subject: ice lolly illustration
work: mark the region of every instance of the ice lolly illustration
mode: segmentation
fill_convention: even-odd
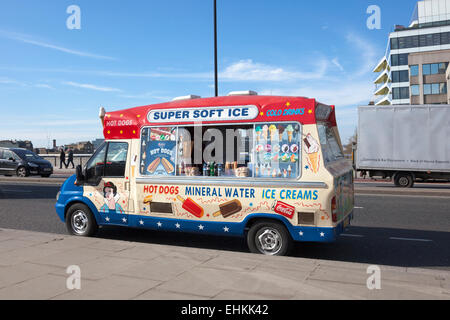
[[[292,125],[288,125],[286,129],[286,131],[288,135],[288,140],[290,144],[292,141],[293,133],[294,129],[293,129]]]
[[[225,218],[226,218],[232,215],[241,211],[242,210],[242,206],[240,201],[236,199],[219,205],[220,210],[213,214],[214,217],[217,217],[221,215]]]
[[[195,216],[199,218],[202,218],[204,214],[204,209],[192,200],[193,199],[187,198],[186,200],[180,196],[178,194],[177,199],[179,200],[183,203],[182,208]]]

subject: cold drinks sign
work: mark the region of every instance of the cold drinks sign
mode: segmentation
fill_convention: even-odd
[[[241,120],[248,120],[255,119],[259,112],[258,108],[252,104],[247,106],[228,106],[199,108],[187,108],[167,109],[153,110],[149,112],[147,118],[150,123],[155,123],[186,122],[218,121]]]

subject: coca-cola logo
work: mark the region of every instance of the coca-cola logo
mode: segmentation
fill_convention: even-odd
[[[275,205],[274,207],[274,211],[279,214],[280,214],[289,218],[292,218],[295,212],[295,208],[294,207],[284,203],[278,201]]]

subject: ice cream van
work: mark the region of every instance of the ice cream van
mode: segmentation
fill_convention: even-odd
[[[82,169],[79,165],[75,174],[63,184],[57,198],[56,211],[70,233],[79,236],[92,236],[99,227],[111,225],[165,231],[246,237],[250,252],[271,255],[286,255],[294,242],[332,242],[349,225],[353,215],[354,199],[352,165],[344,157],[335,116],[335,108],[305,97],[259,96],[253,92],[236,92],[224,97],[204,98],[189,96],[177,98],[170,102],[109,112],[101,108],[100,114],[105,140]]]

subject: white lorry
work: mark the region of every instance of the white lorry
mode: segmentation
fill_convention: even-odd
[[[391,178],[397,187],[413,187],[415,181],[440,180],[450,181],[450,105],[401,105],[397,106],[358,106],[357,149],[355,159],[356,169],[363,176],[386,178]]]

